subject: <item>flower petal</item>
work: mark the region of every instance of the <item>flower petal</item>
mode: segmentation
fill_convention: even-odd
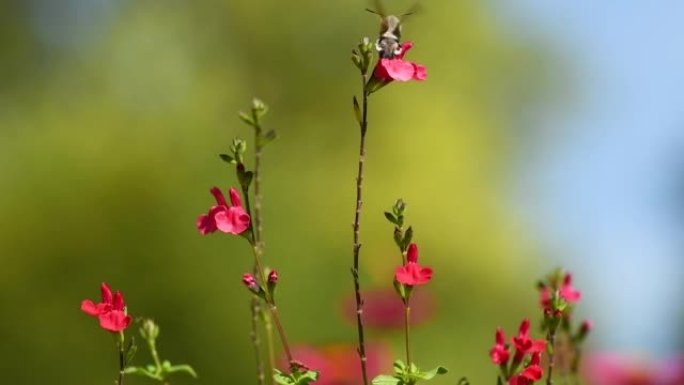
[[[111,304],[112,302],[112,292],[108,285],[107,284],[103,282],[101,285],[101,291],[102,303],[106,303]]]
[[[130,324],[132,320],[131,316],[127,315],[122,311],[113,310],[99,316],[99,322],[102,329],[113,332],[119,332],[126,329]]]
[[[407,255],[407,261],[410,262],[416,262],[418,261],[418,257],[419,255],[417,246],[415,243],[411,243],[408,248]]]
[[[211,193],[214,197],[216,201],[219,206],[227,206],[227,203],[224,196],[219,188],[214,186],[210,190]]]
[[[81,310],[87,314],[93,316],[97,316],[101,313],[97,305],[92,302],[91,300],[83,300],[81,304]]]
[[[242,208],[242,205],[240,196],[238,192],[235,188],[230,188],[229,193],[230,198],[232,206],[234,207],[238,207]]]

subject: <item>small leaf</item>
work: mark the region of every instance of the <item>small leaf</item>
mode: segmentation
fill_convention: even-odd
[[[290,385],[294,384],[294,380],[289,376],[277,369],[274,369],[275,374],[274,372],[273,378],[276,383],[282,385]]]
[[[132,337],[127,348],[126,352],[125,365],[127,366],[133,359],[137,351],[138,347],[135,341],[135,337]]]
[[[125,375],[126,374],[131,374],[138,375],[161,381],[163,380],[163,378],[157,375],[152,371],[149,371],[144,368],[140,367],[129,367],[124,370]]]
[[[269,143],[274,140],[277,139],[278,136],[276,131],[274,130],[268,130],[270,131],[266,132],[261,139],[261,144],[262,146]]]
[[[407,373],[407,367],[405,363],[404,362],[400,360],[396,360],[393,364],[393,367],[396,374],[402,374]]]
[[[219,157],[225,162],[230,164],[234,164],[236,163],[235,159],[231,156],[227,154],[219,154]]]
[[[402,242],[402,250],[407,250],[410,244],[413,237],[413,230],[411,226],[409,226],[404,235]]]
[[[430,380],[436,376],[445,374],[449,371],[447,369],[441,366],[438,366],[438,367],[426,372],[419,372],[415,373],[416,378],[422,379],[425,380]]]
[[[371,383],[373,384],[371,385],[398,385],[402,382],[401,381],[400,379],[394,376],[384,375],[379,375],[373,379]]]
[[[239,117],[242,121],[251,126],[254,126],[255,124],[255,123],[251,116],[244,112],[240,111],[238,114]]]
[[[392,223],[396,225],[397,224],[397,220],[393,213],[388,212],[384,212],[385,218]]]
[[[353,106],[356,120],[360,125],[362,121],[362,117],[360,107],[357,99],[355,95],[353,98]]]
[[[469,380],[465,377],[463,377],[459,380],[458,385],[470,385]],[[497,384],[501,385],[501,377],[498,377],[498,379]]]

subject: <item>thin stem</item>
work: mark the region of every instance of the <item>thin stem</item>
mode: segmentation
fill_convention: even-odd
[[[364,333],[362,318],[363,312],[363,302],[360,289],[359,274],[359,257],[361,245],[360,240],[360,221],[362,206],[362,194],[365,154],[365,142],[367,126],[368,90],[367,86],[368,80],[368,76],[364,74],[362,79],[363,83],[362,118],[359,123],[360,129],[360,142],[359,149],[358,168],[356,182],[356,197],[355,214],[353,228],[353,264],[352,273],[354,281],[357,319],[358,343],[358,352],[360,359],[363,381],[364,385],[368,385],[367,360],[365,348]]]
[[[259,315],[261,312],[261,308],[259,303],[259,299],[254,295],[250,302],[251,318],[251,330],[250,334],[252,342],[254,348],[256,368],[257,382],[258,385],[264,385],[265,381],[265,377],[261,349],[261,341],[259,336],[258,321]]]
[[[547,374],[546,385],[553,385],[553,378],[554,360],[555,342],[556,332],[555,328],[551,328],[547,335],[547,342],[550,348],[549,353],[548,370]]]
[[[124,335],[122,331],[121,333],[120,331],[118,344],[119,356],[119,371],[117,385],[123,385],[124,381],[125,361]]]
[[[263,229],[263,225],[261,213],[261,203],[262,199],[261,186],[261,157],[263,146],[261,136],[261,127],[257,113],[253,109],[252,116],[254,120],[254,216],[253,220],[254,226],[252,229],[252,239],[254,239],[254,243],[263,254],[264,246],[261,236]],[[269,373],[273,373],[275,366],[275,354],[273,351],[273,330],[268,319],[268,315],[263,314],[263,309],[258,309],[262,314],[265,326],[266,338],[268,345],[268,365]],[[260,367],[258,373],[260,377],[264,377],[263,363],[259,362]],[[259,361],[261,361],[261,348],[257,353],[259,354]],[[253,317],[257,317],[256,308],[255,310]],[[269,375],[269,383],[272,383],[271,377]],[[256,262],[253,270],[257,269]],[[258,298],[253,300],[258,303]],[[263,384],[262,380],[259,384]]]
[[[411,363],[410,352],[409,334],[410,330],[410,307],[408,301],[406,299],[404,310],[405,332],[405,340],[406,360],[406,364],[409,368]]]
[[[254,297],[250,300],[251,324],[251,329],[250,334],[252,343],[255,353],[255,360],[257,379],[257,385],[264,385],[265,376],[262,358],[261,343],[259,336],[258,323],[258,318],[261,311],[258,298]],[[245,203],[246,210],[251,216],[251,206],[247,187],[243,186],[242,191]],[[251,221],[248,229],[251,238],[247,240],[254,245],[255,233],[253,225]],[[255,262],[253,269],[253,274],[258,275],[258,269]]]
[[[162,364],[160,359],[156,348],[156,343],[154,339],[149,338],[147,341],[150,352],[155,363],[156,369],[157,374],[160,374],[162,370]]]
[[[276,360],[274,344],[273,332],[273,328],[271,320],[270,315],[264,312],[263,314],[264,318],[264,324],[266,333],[268,353],[269,365],[271,369],[275,368],[275,364]]]

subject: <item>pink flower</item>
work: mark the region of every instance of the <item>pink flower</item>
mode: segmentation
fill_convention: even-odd
[[[242,279],[243,285],[244,285],[249,288],[257,286],[257,283],[255,277],[250,273],[247,273],[243,274]]]
[[[217,204],[211,207],[209,211],[206,215],[200,215],[196,221],[196,225],[201,234],[204,235],[220,230],[222,232],[237,235],[247,230],[250,224],[250,217],[244,209],[241,202],[240,196],[236,189],[232,188],[228,191],[232,204],[228,205],[224,196],[218,187],[213,187],[210,191],[216,200]]]
[[[587,357],[584,367],[586,379],[593,385],[679,385],[684,384],[684,355],[659,362],[650,362],[642,359],[609,353],[601,353]]]
[[[84,300],[81,304],[81,310],[87,314],[93,316],[98,317],[101,328],[111,332],[119,332],[125,330],[130,324],[132,320],[131,316],[127,315],[124,301],[122,293],[118,291],[113,294],[107,283],[101,283],[101,292],[102,302],[96,304],[90,300]]]
[[[364,292],[363,297],[363,318],[364,326],[387,330],[393,328],[400,329],[404,329],[404,305],[401,300],[397,298],[396,292],[392,288],[383,289],[376,289]],[[433,295],[427,291],[417,291],[412,293],[411,316],[412,326],[428,321],[434,315],[435,309],[435,300]],[[344,298],[342,305],[342,311],[346,320],[352,324],[356,325],[356,304],[354,295],[352,293]]]
[[[401,47],[400,54],[390,59],[386,58],[382,58],[378,61],[373,74],[374,78],[382,82],[390,82],[394,80],[401,81],[417,80],[421,81],[426,79],[426,70],[425,66],[408,61],[403,60],[405,53],[412,48],[413,44],[412,42],[404,42]]]
[[[361,379],[361,371],[359,363],[359,357],[355,345],[347,344],[334,344],[322,346],[295,346],[292,351],[294,356],[313,369],[319,371],[320,376],[315,385],[358,385]],[[368,374],[371,378],[391,368],[391,354],[387,347],[377,344],[366,344],[367,368]],[[282,366],[287,367],[286,362],[282,362]]]
[[[559,296],[567,302],[570,303],[574,303],[578,302],[581,298],[581,292],[572,286],[572,275],[568,273],[564,276],[563,282],[559,290]],[[545,286],[540,289],[540,302],[544,308],[549,308],[551,299],[551,287]]]
[[[543,370],[540,364],[540,359],[541,353],[538,352],[533,354],[530,361],[523,370],[520,374],[514,375],[508,380],[509,385],[528,385],[533,383],[541,379],[543,375]]]
[[[411,286],[427,284],[431,280],[433,272],[431,268],[421,266],[417,263],[418,259],[418,250],[416,245],[412,243],[409,246],[407,254],[407,263],[403,266],[397,268],[395,272],[395,279],[402,284]]]
[[[517,336],[512,338],[512,342],[516,349],[515,360],[519,362],[525,354],[532,353],[539,353],[545,350],[546,341],[542,339],[538,340],[534,340],[529,337],[530,320],[524,319],[519,328],[519,332]]]
[[[493,363],[500,365],[507,365],[510,355],[508,349],[505,342],[505,336],[502,329],[500,327],[496,329],[495,339],[495,343],[494,347],[490,351],[490,357]]]

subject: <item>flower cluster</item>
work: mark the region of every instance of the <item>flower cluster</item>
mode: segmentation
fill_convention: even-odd
[[[490,350],[490,357],[493,363],[499,366],[503,377],[507,381],[509,385],[526,385],[531,384],[543,377],[543,370],[540,365],[541,355],[544,351],[546,347],[546,341],[542,339],[532,339],[529,333],[530,325],[530,321],[526,319],[521,322],[517,336],[512,337],[511,341],[515,351],[511,361],[510,346],[506,343],[506,339],[502,329],[498,328],[495,334],[495,344]],[[520,364],[524,364],[523,370],[519,371]]]
[[[572,286],[572,276],[570,273],[566,273],[563,277],[562,282],[557,289],[558,291],[558,296],[563,300],[569,304],[577,303],[581,298],[581,292]],[[551,301],[552,300],[554,285],[548,285],[544,283],[539,285],[540,301],[541,306],[548,312],[553,310],[553,305]]]
[[[229,193],[231,204],[228,204],[221,190],[217,187],[213,187],[210,191],[216,201],[216,205],[211,206],[207,214],[200,215],[196,222],[196,226],[202,235],[212,233],[218,230],[222,232],[237,235],[242,233],[248,229],[250,224],[250,217],[243,207],[240,196],[235,188],[230,188]]]
[[[130,325],[132,318],[127,314],[124,299],[122,294],[119,290],[114,293],[106,283],[101,283],[101,302],[96,304],[91,300],[87,299],[81,302],[81,310],[87,314],[98,318],[100,327],[108,331],[117,333],[123,331]]]

